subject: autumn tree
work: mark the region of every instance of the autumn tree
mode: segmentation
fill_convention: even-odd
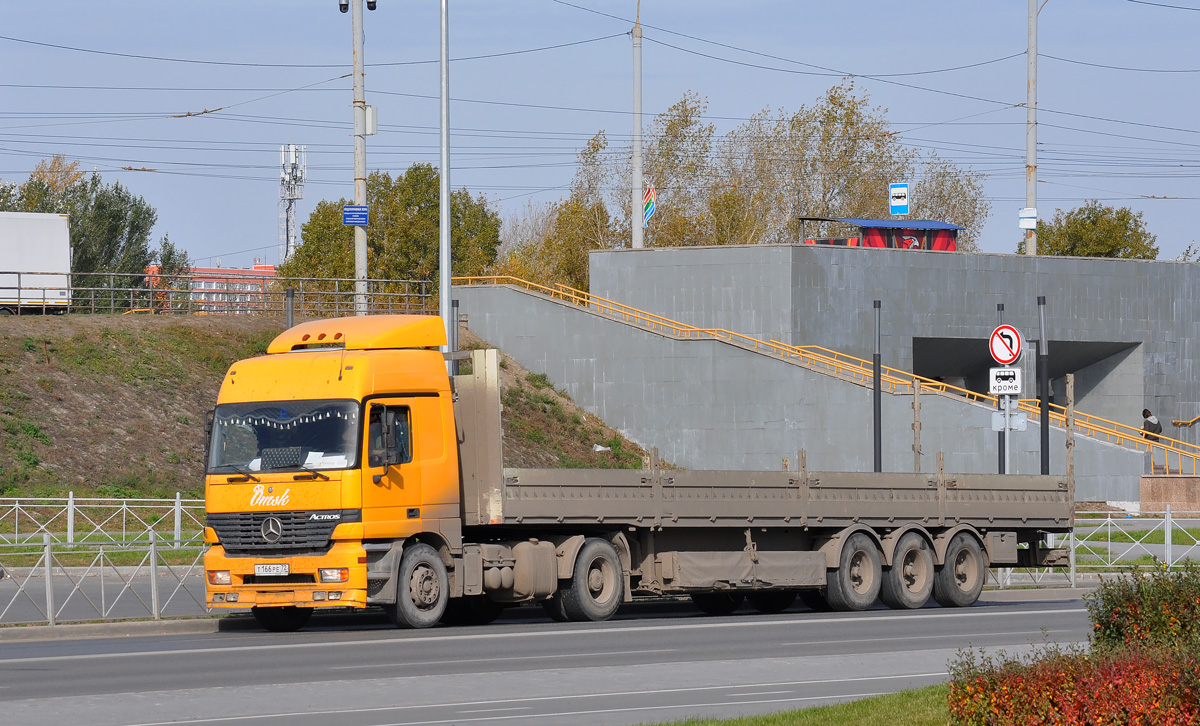
[[[386,172],[373,171],[367,179],[367,200],[371,213],[368,231],[368,276],[374,279],[409,279],[430,280],[437,277],[439,260],[439,172],[433,165],[418,163],[394,178]],[[348,200],[320,201],[301,228],[302,240],[291,259],[279,267],[281,277],[354,278],[354,228],[342,224],[342,208]],[[452,271],[454,275],[479,275],[496,259],[501,219],[482,195],[474,197],[463,187],[451,193]]]
[[[1140,213],[1126,207],[1116,208],[1102,204],[1097,200],[1087,200],[1084,205],[1070,211],[1056,210],[1051,222],[1039,221],[1037,225],[1037,252],[1044,255],[1061,256],[1143,259],[1157,259],[1156,235],[1150,234]],[[1018,252],[1023,253],[1026,247],[1023,239],[1018,246]]]

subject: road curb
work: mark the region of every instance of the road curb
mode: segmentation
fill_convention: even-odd
[[[48,625],[8,626],[0,627],[0,642],[45,641],[99,638],[138,637],[145,636],[216,633],[215,632],[258,628],[252,617],[245,616],[159,620],[124,620],[108,622],[62,624],[53,626]]]

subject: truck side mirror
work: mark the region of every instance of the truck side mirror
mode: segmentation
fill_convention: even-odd
[[[205,417],[204,429],[205,439],[204,470],[207,471],[209,467],[209,463],[211,459],[212,434],[214,426],[215,412],[215,408],[206,412]]]

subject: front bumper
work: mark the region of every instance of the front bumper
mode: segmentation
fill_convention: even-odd
[[[278,557],[227,556],[222,545],[212,545],[205,555],[206,605],[215,609],[241,609],[258,606],[273,607],[367,607],[366,553],[359,541],[335,541],[330,550],[323,555]],[[286,582],[272,582],[267,578],[254,578],[255,564],[289,564],[289,576]],[[345,568],[350,572],[347,582],[322,583],[317,580],[319,568]],[[230,571],[231,585],[214,585],[207,579],[208,571]],[[230,594],[236,594],[236,601],[228,601]],[[329,599],[331,593],[337,593],[338,599]]]

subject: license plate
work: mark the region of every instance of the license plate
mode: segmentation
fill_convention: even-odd
[[[255,564],[255,576],[285,576],[289,574],[289,564]]]

